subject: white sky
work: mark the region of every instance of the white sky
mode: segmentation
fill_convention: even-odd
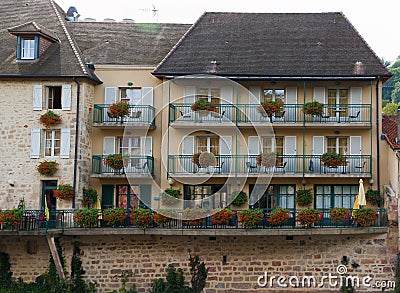
[[[230,12],[343,12],[349,20],[378,56],[388,61],[395,61],[400,54],[399,16],[400,4],[399,0],[374,1],[370,0],[263,0],[155,0],[55,0],[66,12],[70,6],[75,6],[80,14],[80,20],[87,18],[95,18],[98,22],[106,18],[112,18],[118,21],[128,17],[138,22],[159,22],[192,23],[196,21],[204,11]],[[153,18],[153,4],[158,11],[157,15]]]

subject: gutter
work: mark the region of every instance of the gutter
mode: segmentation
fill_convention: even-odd
[[[380,144],[379,117],[379,110],[380,112],[379,105],[379,83],[381,79],[381,77],[379,76],[377,77],[376,88],[376,133],[376,137],[377,157],[377,182],[378,190],[382,189],[381,188],[380,175]]]
[[[0,74],[0,78],[36,78],[34,79],[41,78],[58,78],[62,79],[69,78],[83,78],[88,79],[98,84],[102,84],[104,82],[99,79],[94,78],[89,75],[80,75],[82,76],[76,75],[67,75],[63,76],[57,75],[39,75],[41,76],[35,75],[31,75],[11,74],[3,74],[5,75]]]
[[[79,123],[80,103],[80,85],[78,81],[77,81],[75,77],[73,77],[73,81],[77,84],[77,103],[75,131],[75,135],[74,154],[74,158],[73,179],[73,189],[75,192],[74,196],[72,200],[72,209],[75,209],[75,205],[76,195],[77,194],[76,189],[77,174],[78,154],[78,147],[79,127]]]

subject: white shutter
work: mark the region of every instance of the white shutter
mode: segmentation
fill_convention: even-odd
[[[297,137],[295,136],[286,136],[284,137],[285,141],[285,147],[284,152],[285,150],[285,155],[296,155],[296,145]]]
[[[284,119],[286,121],[294,122],[297,121],[296,116],[296,108],[294,105],[298,104],[297,103],[297,87],[287,87],[286,90],[286,104],[293,105],[285,108],[285,112]]]
[[[40,139],[41,134],[41,130],[39,129],[31,129],[31,145],[30,154],[30,158],[39,158],[40,156],[40,149],[41,137]]]
[[[182,145],[182,155],[192,155],[194,152],[194,136],[186,136],[183,138]]]
[[[115,154],[115,137],[113,136],[105,136],[103,139],[103,155]]]
[[[362,87],[351,87],[350,90],[350,104],[353,106],[350,108],[350,112],[349,115],[354,116],[357,116],[358,121],[360,121],[362,116],[361,114],[362,107],[361,109],[362,99]],[[359,113],[358,117],[357,115],[360,110],[360,115]]]
[[[33,88],[33,110],[42,110],[42,101],[43,99],[42,95],[43,95],[42,85],[34,85]]]
[[[231,86],[223,86],[221,89],[221,104],[232,104],[233,98],[233,87]]]
[[[249,90],[249,95],[248,104],[259,104],[260,102],[260,96],[261,88],[259,87],[250,87]]]
[[[148,105],[153,106],[153,87],[143,87],[142,90],[142,105]]]
[[[62,104],[62,110],[71,110],[71,93],[72,93],[71,89],[71,85],[70,84],[68,85],[63,85],[62,88],[62,94],[61,98]]]
[[[312,151],[313,155],[322,155],[324,152],[324,136],[313,136],[313,147]]]
[[[117,100],[117,87],[106,87],[105,89],[104,104],[109,105],[110,105],[116,102]]]
[[[186,104],[193,104],[195,101],[195,96],[196,90],[194,86],[186,86],[184,87],[183,98],[183,102]]]
[[[257,136],[249,136],[248,139],[248,154],[251,155],[258,155],[260,152],[260,138]]]
[[[60,158],[69,158],[70,156],[70,129],[68,128],[64,128],[66,129],[61,129],[61,143],[60,154]]]
[[[232,153],[232,136],[221,136],[220,139],[220,154],[223,155],[231,155]]]
[[[313,92],[313,100],[318,102],[326,104],[325,103],[325,87],[314,87]]]
[[[144,136],[146,137],[141,137],[141,152],[143,156],[152,156],[152,137],[150,136]]]
[[[362,153],[362,143],[361,136],[350,136],[350,155],[361,155]]]

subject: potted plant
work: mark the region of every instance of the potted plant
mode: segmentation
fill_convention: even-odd
[[[243,210],[238,213],[238,219],[242,226],[246,228],[247,229],[256,228],[258,224],[259,221],[263,220],[264,216],[263,210],[257,209],[246,209],[248,210]]]
[[[288,209],[284,209],[280,207],[276,207],[275,209],[271,211],[268,220],[269,222],[274,225],[279,225],[286,221],[290,218],[290,212]]]
[[[311,101],[313,102],[308,102],[304,104],[303,109],[303,111],[305,114],[317,116],[321,116],[323,113],[324,104],[316,101]]]
[[[259,108],[258,106],[257,110],[262,116],[267,117],[272,117],[276,112],[276,114],[280,114],[282,112],[283,108],[282,109],[283,104],[282,100],[279,99],[275,101],[267,101],[261,102]]]
[[[365,227],[371,226],[376,219],[377,217],[377,211],[371,208],[360,208],[362,209],[357,209],[353,215],[353,221],[362,226]]]
[[[120,170],[127,164],[128,160],[129,159],[125,156],[121,154],[108,154],[104,159],[104,164],[109,167],[115,171],[119,171]]]
[[[92,188],[87,188],[89,189],[83,188],[83,195],[82,202],[84,206],[89,207],[90,207],[97,203],[98,198],[98,194],[96,190]]]
[[[235,213],[231,210],[229,208],[226,208],[222,209],[214,210],[213,213],[210,218],[213,225],[227,225],[230,220],[234,217]]]
[[[74,189],[73,188],[70,184],[60,184],[56,187],[58,188],[53,192],[54,196],[55,197],[59,199],[70,200],[74,197],[75,193]]]
[[[127,116],[129,113],[129,105],[127,102],[123,101],[119,101],[109,106],[108,110],[107,111],[107,115],[111,118],[117,118],[122,117],[120,118]]]
[[[74,223],[76,223],[79,227],[86,228],[96,227],[97,226],[99,210],[95,209],[79,209],[81,210],[76,210],[73,217]]]
[[[199,158],[199,163],[201,167],[206,168],[216,165],[217,161],[214,154],[210,152],[201,152]]]
[[[380,190],[376,190],[368,189],[365,195],[366,195],[366,199],[370,204],[378,206],[379,205],[382,203],[382,198],[379,191]]]
[[[296,191],[296,203],[300,206],[308,206],[312,203],[313,199],[312,189],[300,189]]]
[[[276,160],[276,154],[273,152],[269,153],[261,153],[256,157],[257,165],[259,166],[263,166],[267,168],[271,168],[271,167],[275,166]]]
[[[109,226],[115,227],[120,225],[123,224],[123,223],[126,218],[126,210],[125,210],[121,208],[110,208],[103,211],[103,219],[105,223]]]
[[[303,209],[298,212],[297,215],[297,221],[299,221],[301,225],[308,226],[306,227],[310,227],[314,224],[318,223],[322,218],[323,214],[319,211],[313,208],[306,208],[308,209]]]
[[[240,207],[246,203],[247,201],[247,194],[243,191],[235,191],[232,193],[233,199],[231,205],[235,207]]]
[[[39,163],[36,168],[39,173],[44,176],[52,176],[57,172],[58,168],[58,163],[55,161],[49,161],[45,160],[45,161]]]
[[[131,211],[130,216],[130,223],[134,225],[134,226],[138,226],[144,229],[148,227],[153,223],[153,212],[149,209],[139,208]]]
[[[200,156],[200,153],[196,153],[192,155],[192,163],[196,165],[200,168],[200,164],[199,160]]]
[[[22,220],[23,216],[23,210],[21,209],[15,208],[11,210],[8,210],[0,211],[0,223],[4,228],[11,229],[17,229],[19,226]]]
[[[179,202],[178,200],[181,196],[182,195],[180,189],[176,189],[168,188],[169,189],[165,189],[161,196],[162,203],[167,206],[171,206],[174,205]]]
[[[61,115],[59,115],[50,110],[49,109],[46,113],[42,114],[39,118],[39,122],[43,124],[46,128],[50,128],[52,126],[60,124],[62,121]]]
[[[337,207],[330,209],[329,214],[330,212],[330,218],[332,222],[336,224],[336,223],[343,222],[349,219],[350,213],[348,209],[346,208],[340,207]]]
[[[326,167],[332,168],[342,166],[346,164],[346,159],[342,154],[332,153],[324,153],[321,157],[320,159],[321,161],[324,165]]]
[[[187,208],[182,211],[182,218],[187,226],[198,226],[202,224],[207,216],[207,211],[198,207],[194,208]]]
[[[169,223],[175,218],[177,217],[177,214],[175,210],[156,210],[154,214],[153,215],[154,224],[158,226],[164,226]]]
[[[191,110],[195,112],[199,112],[202,115],[206,116],[208,113],[208,111],[216,111],[216,105],[204,99],[199,99],[193,103],[191,107]]]

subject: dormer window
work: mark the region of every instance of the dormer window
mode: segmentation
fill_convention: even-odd
[[[18,49],[19,53],[17,51],[17,59],[24,60],[33,60],[37,58],[37,56],[36,52],[38,51],[37,46],[38,45],[37,38],[32,36],[30,37],[23,37],[21,36],[19,37],[20,41],[19,40],[20,45]],[[19,55],[19,59],[18,56],[18,54]]]

